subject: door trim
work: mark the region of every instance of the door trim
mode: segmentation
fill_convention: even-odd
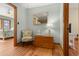
[[[14,37],[13,42],[14,44],[12,45],[16,46],[17,44],[17,7],[11,3],[7,3],[8,5],[14,8]]]
[[[64,9],[63,7],[64,11],[63,13],[65,14],[63,14],[64,20],[64,28],[63,39],[64,43],[63,44],[64,51],[63,52],[64,56],[69,56],[69,31],[68,33],[69,29],[68,31],[69,26],[68,28],[69,24],[68,26],[69,22],[69,3],[64,3]]]

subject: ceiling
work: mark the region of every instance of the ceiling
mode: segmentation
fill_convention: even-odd
[[[53,3],[21,3],[19,4],[26,8],[30,8],[39,7],[52,4]]]
[[[44,6],[52,4],[53,3],[20,3],[20,5],[26,8],[31,8]],[[78,6],[78,4],[72,3],[70,3],[70,8],[77,8]],[[55,3],[55,5],[56,5],[56,4]],[[71,5],[72,5],[72,6],[71,7]]]

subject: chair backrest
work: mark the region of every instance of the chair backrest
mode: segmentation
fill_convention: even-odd
[[[22,31],[22,33],[23,37],[28,36],[32,36],[32,31],[30,30],[26,30]]]

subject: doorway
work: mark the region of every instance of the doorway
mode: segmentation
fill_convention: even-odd
[[[14,40],[13,41],[15,47],[17,44],[17,7],[11,3],[7,3],[7,5],[11,6],[14,10]]]
[[[7,3],[7,4],[5,4],[5,7],[6,5],[11,8],[10,8],[8,8],[7,10],[6,9],[2,12],[5,13],[5,12],[10,10],[10,8],[13,10],[13,13],[12,13],[13,15],[10,15],[12,18],[1,16],[3,18],[11,19],[14,18],[12,21],[4,21],[0,19],[0,24],[4,24],[0,26],[0,29],[3,28],[3,25],[5,25],[4,22],[7,22],[9,26],[8,26],[8,28],[6,27],[7,29],[10,29],[11,26],[15,28],[12,28],[13,32],[14,39],[12,40],[13,41],[13,44],[15,46],[17,45],[17,23],[16,23],[17,22],[17,7],[11,3]],[[3,14],[9,16],[8,14]],[[1,5],[4,5],[4,4],[1,4]],[[8,12],[10,14],[11,11],[10,12]],[[0,13],[2,13],[1,11]],[[10,25],[9,25],[10,24]]]
[[[63,36],[64,40],[64,46],[63,44],[64,48],[63,46],[64,50],[64,55],[67,56],[72,56],[70,55],[77,56],[78,54],[78,46],[79,42],[78,44],[79,36],[79,29],[78,24],[79,26],[78,21],[79,23],[78,16],[78,8],[79,10],[78,4],[73,3],[69,4],[70,3],[64,3],[64,38]]]
[[[78,42],[79,30],[78,29],[79,27],[78,20],[79,22],[78,18],[79,20],[78,14],[79,6],[78,8],[78,3],[70,3],[69,6],[69,55],[72,56],[77,56],[78,54]]]
[[[64,12],[63,10],[64,15],[63,13],[64,17],[63,15],[64,19],[64,45],[63,43],[64,49],[64,55],[69,55],[68,52],[69,54],[68,47],[68,42],[67,44],[68,40],[68,32],[67,27],[68,29],[68,23],[69,11],[69,4],[67,3],[62,4],[64,5],[64,10],[63,8]],[[14,13],[14,21],[15,19],[14,24],[14,46],[18,45],[17,44],[17,7],[10,3],[8,3],[8,5],[13,7],[15,12]]]
[[[10,6],[7,4],[0,4],[0,38],[6,41],[6,39],[10,39],[14,38],[14,18],[15,20],[14,15],[14,8]]]
[[[64,5],[63,11],[64,15],[63,13],[64,17],[63,15],[64,19],[64,45],[63,43],[64,49],[64,55],[69,55],[68,47],[69,47],[68,41],[69,43],[68,38],[68,22],[69,18],[68,20],[69,16],[69,4],[67,3],[62,4]],[[8,3],[8,5],[14,8],[14,46],[18,45],[17,44],[17,7],[14,5],[10,3]]]

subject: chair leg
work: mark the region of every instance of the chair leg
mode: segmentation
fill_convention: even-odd
[[[24,47],[24,42],[20,42],[22,43],[22,47]]]
[[[22,41],[22,47],[24,47],[24,43]]]

